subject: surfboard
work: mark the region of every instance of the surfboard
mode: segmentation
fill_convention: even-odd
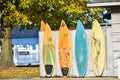
[[[43,61],[46,73],[47,78],[48,77],[52,76],[53,71],[55,67],[55,58],[56,56],[55,51],[54,38],[51,30],[48,24],[46,23],[44,34],[43,41]]]
[[[81,22],[80,21],[79,19],[77,22],[76,32],[75,39],[75,52],[76,62],[78,73],[80,77],[84,77],[87,69],[88,57],[88,46],[87,42],[86,33],[84,28]]]
[[[92,40],[91,44],[92,48],[92,63],[94,72],[96,76],[102,76],[103,70],[104,72],[105,61],[106,53],[105,40],[103,31],[100,25],[96,19],[94,22],[93,20],[92,34]]]
[[[71,66],[71,54],[72,56],[71,51],[71,43],[70,34],[68,30],[67,26],[63,20],[61,22],[59,33],[59,41],[58,45],[59,55],[60,66],[62,74],[64,77],[67,77]]]
[[[41,24],[40,31],[45,31],[45,24],[43,20],[41,20]]]

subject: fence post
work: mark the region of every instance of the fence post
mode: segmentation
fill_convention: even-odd
[[[60,68],[59,59],[58,46],[58,41],[59,31],[53,31],[54,37],[55,44],[54,42],[55,46],[55,50],[56,56],[55,63],[55,67],[53,75],[58,77],[62,76],[62,74]]]
[[[39,39],[40,51],[40,77],[45,77],[46,75],[44,66],[43,61],[43,38],[44,32],[39,32]]]
[[[114,71],[114,67],[113,69],[114,66],[114,62],[113,64],[114,60],[113,62],[114,53],[113,55],[113,49],[112,44],[113,46],[112,41],[112,28],[105,28],[104,31],[106,42],[105,41],[106,45],[106,65],[104,71],[104,76],[115,76],[113,75]]]
[[[73,31],[70,31],[71,38],[72,48],[72,61],[70,71],[70,77],[79,77],[77,70],[76,62],[75,55],[75,36],[76,30],[71,30]]]

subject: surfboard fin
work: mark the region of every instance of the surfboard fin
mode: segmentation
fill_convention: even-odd
[[[53,75],[51,74],[52,72],[53,65],[45,65],[46,74],[48,74],[46,76],[48,77]]]
[[[65,67],[63,68],[61,68],[62,74],[63,76],[67,76],[69,69],[70,68]]]

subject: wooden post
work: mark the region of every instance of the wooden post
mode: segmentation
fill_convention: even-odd
[[[71,38],[72,48],[72,60],[70,72],[70,77],[79,77],[77,70],[76,62],[75,55],[75,36],[76,30],[71,30],[73,31],[70,31]]]
[[[55,47],[56,55],[55,68],[55,72],[54,70],[53,76],[57,76],[58,77],[62,76],[62,74],[60,68],[59,60],[59,56],[58,53],[59,55],[58,50],[58,39],[59,31],[53,31],[55,43]]]
[[[40,51],[40,77],[45,77],[46,75],[44,66],[43,61],[43,38],[44,32],[39,32],[39,39]]]
[[[113,43],[112,38],[112,28],[105,28],[105,30],[104,28],[105,32],[106,46],[106,63],[104,71],[104,76],[113,76],[113,56],[114,56],[113,52],[112,41]]]

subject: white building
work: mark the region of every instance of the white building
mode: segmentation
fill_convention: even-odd
[[[120,0],[90,0],[87,5],[89,7],[100,7],[111,8],[111,13],[112,27],[112,35],[111,33],[112,37],[112,40],[109,41],[113,41],[110,43],[112,43],[109,50],[110,50],[110,54],[114,55],[112,56],[114,57],[111,57],[112,62],[108,64],[111,64],[112,68],[111,66],[112,73],[111,71],[111,76],[117,76],[120,72],[119,67],[120,61],[119,63],[120,55],[120,19],[119,21],[120,17]],[[113,63],[113,67],[112,65]]]

